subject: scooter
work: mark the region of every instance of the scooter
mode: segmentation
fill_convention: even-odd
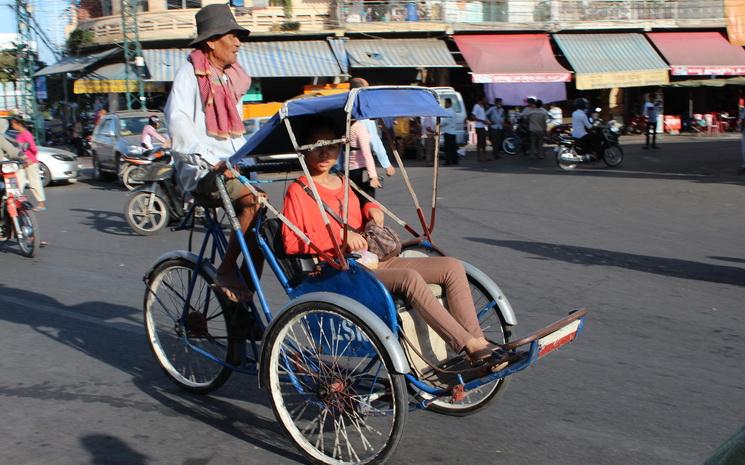
[[[619,134],[620,130],[614,120],[606,123],[596,120],[595,125],[588,131],[593,135],[587,147],[580,147],[576,144],[576,140],[569,135],[563,134],[557,137],[557,146],[555,150],[557,165],[564,170],[574,170],[578,164],[591,163],[602,160],[609,167],[614,168],[622,165],[624,153],[619,143]]]
[[[2,174],[2,182],[0,182],[0,240],[8,241],[13,238],[17,239],[22,254],[28,257],[34,257],[41,244],[39,236],[39,226],[34,214],[32,205],[23,193],[23,186],[18,175],[22,168],[20,162],[15,160],[0,161],[0,170]]]
[[[143,184],[146,171],[146,167],[154,163],[165,164],[170,164],[171,160],[170,149],[163,147],[157,147],[153,149],[145,151],[140,155],[134,155],[124,156],[120,159],[121,165],[121,169],[120,178],[123,185],[130,191]]]
[[[505,153],[509,155],[517,155],[523,152],[525,147],[529,145],[528,136],[529,138],[529,132],[519,125],[518,125],[509,136],[504,139],[502,144],[502,148]],[[566,135],[571,130],[571,126],[567,124],[559,124],[550,129],[544,139],[544,143],[551,144],[556,144],[559,137],[562,134]]]
[[[135,233],[142,235],[151,235],[157,233],[169,225],[170,221],[175,221],[184,217],[186,213],[183,196],[176,184],[175,171],[171,165],[162,163],[152,163],[143,166],[142,184],[129,193],[130,197],[126,203],[124,213],[128,223]]]

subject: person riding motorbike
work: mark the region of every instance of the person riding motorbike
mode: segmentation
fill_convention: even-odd
[[[579,98],[575,100],[574,105],[576,109],[572,114],[572,136],[576,141],[576,146],[582,153],[586,153],[588,148],[593,146],[595,136],[592,132],[588,132],[588,130],[592,129],[592,125],[586,113],[589,102],[586,98]]]
[[[156,115],[151,115],[148,120],[148,124],[144,125],[141,137],[141,143],[142,147],[148,150],[152,150],[154,148],[153,143],[153,137],[165,147],[167,147],[171,144],[168,138],[161,135],[157,131],[160,126],[160,118]]]

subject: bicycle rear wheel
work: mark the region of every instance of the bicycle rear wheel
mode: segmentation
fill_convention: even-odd
[[[162,369],[173,382],[186,391],[202,394],[208,393],[222,386],[233,370],[224,364],[233,362],[237,345],[233,340],[225,312],[228,303],[210,287],[214,281],[203,266],[197,273],[195,264],[187,259],[177,258],[162,263],[152,274],[144,300],[144,321],[149,344]],[[186,307],[189,286],[193,280],[194,284]]]

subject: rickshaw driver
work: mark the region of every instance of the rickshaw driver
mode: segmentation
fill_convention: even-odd
[[[448,344],[457,354],[464,351],[471,364],[478,365],[490,359],[496,347],[485,338],[479,323],[464,268],[458,260],[448,257],[402,258],[396,257],[380,263],[378,269],[371,270],[390,292],[403,295],[407,301]],[[322,251],[333,251],[333,245],[324,225],[315,200],[308,195],[300,183],[292,183],[288,188],[285,196],[283,213],[287,219],[301,229]],[[344,194],[342,178],[331,172],[339,156],[339,145],[329,145],[306,152],[305,159],[314,182],[323,201],[341,217]],[[372,221],[379,208],[371,201],[362,208],[356,195],[349,195],[348,222],[351,228],[359,229],[364,222]],[[320,140],[334,140],[340,137],[332,121],[320,120],[304,139],[303,144],[315,143]],[[314,251],[284,224],[282,231],[285,252],[289,254],[310,254]],[[348,234],[348,251],[361,251],[367,249],[367,242],[363,236],[350,230]],[[450,311],[446,310],[434,297],[427,283],[439,284],[444,287]],[[341,226],[333,220],[331,225],[340,242],[342,233]],[[496,371],[506,366],[506,362],[491,369]],[[307,186],[307,181],[303,175],[299,181]]]
[[[227,4],[211,4],[196,12],[197,36],[189,45],[195,48],[186,61],[178,70],[165,109],[165,114],[170,133],[179,183],[184,192],[191,192],[196,197],[205,197],[220,201],[216,178],[220,174],[226,178],[225,187],[237,213],[241,228],[245,235],[254,220],[259,206],[256,198],[226,167],[226,159],[237,151],[245,142],[241,107],[242,97],[250,86],[251,78],[237,62],[240,45],[251,32],[238,25]],[[218,269],[214,287],[234,302],[250,300],[252,293],[241,281],[236,262],[241,251],[235,233],[231,233],[226,253]],[[263,256],[254,240],[247,240],[252,260],[260,276],[263,266]],[[194,158],[184,154],[198,154],[212,169],[200,168]]]

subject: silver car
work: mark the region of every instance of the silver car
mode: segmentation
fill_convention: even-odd
[[[159,116],[161,123],[157,133],[167,134],[167,129],[162,112],[151,111],[118,111],[106,115],[98,124],[93,133],[91,142],[94,179],[101,179],[104,172],[119,175],[121,171],[121,158],[127,156],[139,157],[145,150],[141,144],[141,133],[150,116]]]
[[[69,151],[57,148],[39,146],[37,156],[42,180],[44,187],[48,186],[51,182],[61,182],[63,181],[72,182],[76,181],[80,173],[81,169],[77,156]]]

